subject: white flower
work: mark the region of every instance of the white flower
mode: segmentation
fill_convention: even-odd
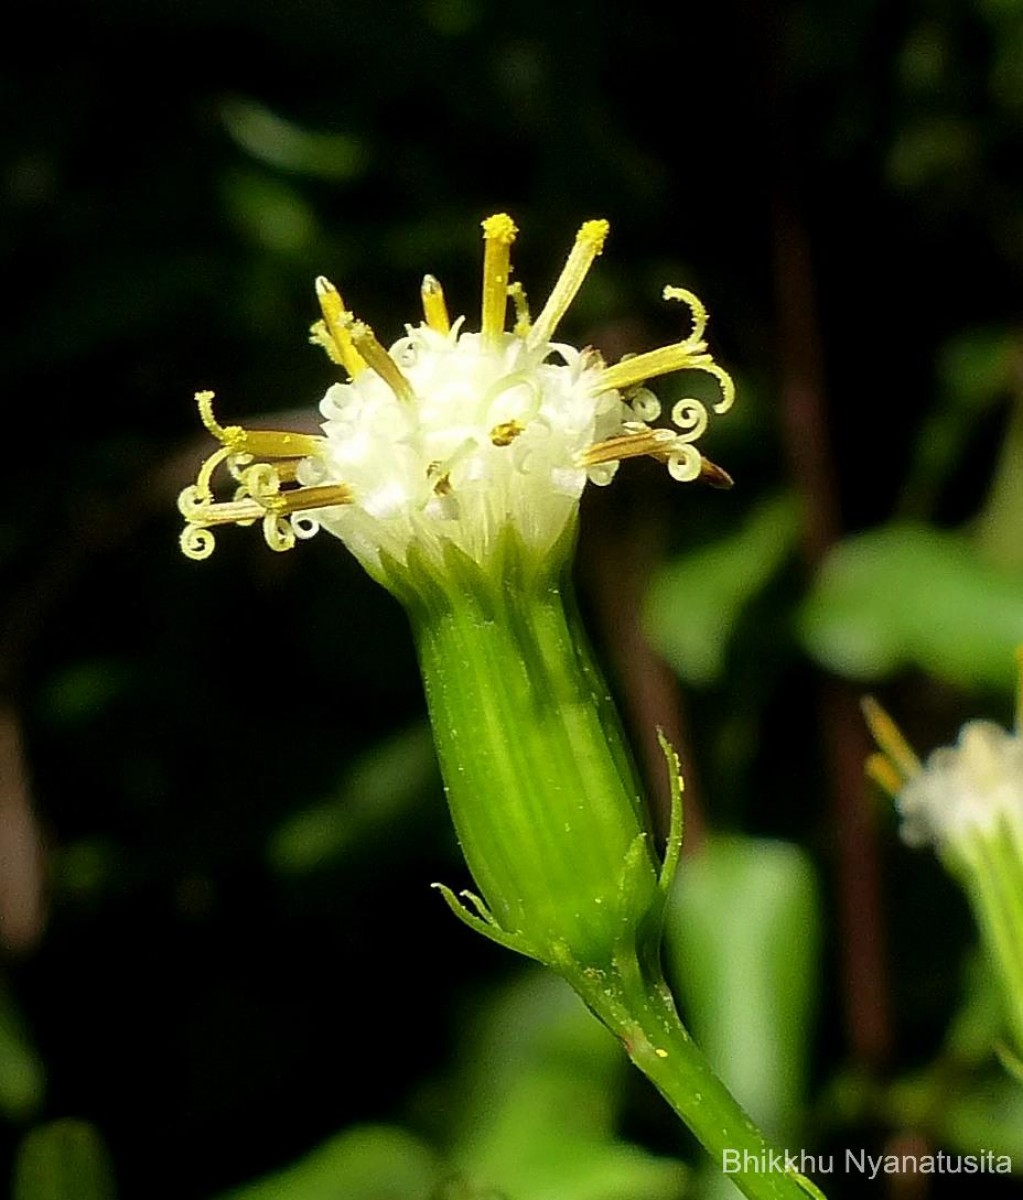
[[[711,374],[720,384],[719,414],[729,409],[735,392],[729,375],[713,361],[702,338],[708,315],[697,297],[682,289],[667,287],[663,295],[687,305],[693,328],[681,342],[606,366],[597,352],[553,341],[554,331],[603,246],[608,222],[585,222],[549,299],[533,321],[521,285],[509,286],[510,248],[517,231],[510,218],[501,213],[483,222],[485,244],[481,331],[465,332],[463,317],[451,324],[441,286],[429,275],[421,287],[424,319],[386,350],[369,327],[348,312],[337,289],[322,276],[316,283],[323,319],[313,327],[313,337],[346,372],[348,381],[331,386],[319,406],[324,419],[322,437],[220,427],[213,415],[211,392],[197,395],[204,424],[222,444],[178,502],[187,523],[181,546],[190,557],[204,558],[213,550],[212,526],[261,520],[267,543],[282,550],[321,527],[341,538],[372,574],[379,574],[382,556],[403,565],[413,544],[427,561],[441,564],[448,544],[484,564],[507,526],[513,525],[525,547],[539,556],[548,554],[573,522],[586,483],[608,484],[622,458],[652,455],[680,482],[702,477],[727,486],[728,475],[703,458],[694,444],[708,424],[707,407],[696,399],[684,398],[672,407],[673,427],[652,427],[661,403],[641,384],[652,377],[690,368]],[[222,461],[239,484],[232,501],[215,501],[210,480]],[[516,319],[512,332],[504,330],[508,296],[514,300]]]
[[[1000,823],[1009,821],[1023,832],[1023,742],[992,722],[972,721],[962,726],[957,746],[938,749],[930,755],[923,770],[908,781],[899,796],[898,807],[903,820],[902,835],[910,845],[931,844],[942,846],[974,833],[992,834]]]
[[[1023,738],[983,719],[968,722],[962,727],[956,746],[938,748],[922,766],[892,721],[874,701],[867,700],[864,707],[873,733],[884,753],[874,756],[867,765],[872,776],[894,796],[902,821],[900,834],[910,846],[930,845],[940,851],[959,848],[976,836],[984,838],[1012,829],[1023,843]]]

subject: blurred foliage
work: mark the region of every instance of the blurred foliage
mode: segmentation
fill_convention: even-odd
[[[20,1147],[14,1173],[13,1200],[117,1200],[113,1171],[107,1152],[97,1131],[87,1122],[65,1119],[40,1126],[27,1135]]]
[[[762,1128],[780,1145],[799,1145],[818,996],[821,914],[813,868],[798,847],[780,842],[734,837],[712,839],[680,872],[669,914],[666,947],[669,970],[676,981],[695,1036],[726,1083]]]
[[[290,1168],[227,1194],[221,1200],[335,1200],[479,1200],[510,1194],[525,1200],[671,1200],[679,1195],[685,1170],[678,1163],[655,1157],[614,1137],[624,1063],[612,1039],[591,1018],[568,987],[552,977],[530,972],[496,997],[479,1016],[454,1077],[426,1085],[426,1097],[413,1106],[447,1149],[431,1150],[425,1141],[395,1126],[355,1127],[335,1136]]]
[[[23,1018],[7,989],[0,984],[0,1110],[11,1121],[18,1122],[32,1117],[42,1104],[45,1088],[45,1069],[37,1051],[28,1038]]]
[[[731,494],[676,488],[639,464],[584,507],[584,551],[598,560],[619,546],[657,549],[643,615],[649,637],[692,694],[685,766],[714,837],[684,865],[668,945],[694,1026],[765,1119],[819,1143],[871,1148],[914,1128],[945,1148],[1018,1144],[1019,1095],[995,1060],[980,990],[960,976],[974,944],[968,916],[936,865],[885,844],[895,1045],[876,1074],[848,1062],[834,855],[842,830],[826,807],[829,729],[815,679],[821,669],[880,688],[922,752],[949,739],[966,716],[1004,717],[1023,616],[1023,434],[1020,323],[1023,228],[1023,5],[1016,0],[691,5],[495,6],[472,0],[383,3],[280,0],[65,4],[15,2],[0,52],[0,258],[11,304],[1,359],[8,416],[7,498],[0,520],[0,679],[24,735],[0,759],[0,936],[8,947],[0,1003],[0,1160],[19,1200],[110,1195],[106,1141],[122,1195],[158,1200],[416,1196],[437,1200],[668,1200],[683,1193],[684,1140],[603,1034],[556,992],[452,922],[429,882],[466,883],[429,748],[416,665],[402,612],[325,535],[283,557],[238,532],[201,568],[180,559],[174,499],[201,454],[191,393],[214,386],[224,420],[312,411],[333,372],[306,342],[316,274],[326,271],[386,341],[414,317],[421,274],[439,274],[456,313],[478,305],[478,220],[503,208],[518,218],[517,278],[542,298],[581,218],[607,214],[615,229],[565,332],[617,356],[673,337],[677,316],[656,300],[664,282],[685,283],[706,299],[723,360],[739,369],[741,400],[707,445],[738,482]],[[831,459],[825,486],[802,466],[820,432],[791,415],[812,374],[816,328]],[[631,558],[606,594],[583,595],[592,612],[635,612]],[[814,285],[800,294],[786,220],[804,235]],[[674,716],[636,701],[645,686],[623,670],[615,683],[650,726]],[[826,511],[837,513],[828,553],[818,562],[807,537]],[[834,1178],[831,1199],[861,1195],[859,1180]],[[635,646],[612,618],[604,649]],[[969,1194],[1015,1194],[985,1178]]]
[[[765,586],[795,545],[798,529],[797,507],[792,497],[782,496],[756,506],[745,525],[733,535],[679,557],[663,568],[653,582],[647,596],[645,621],[652,643],[684,680],[696,685],[718,682],[724,670],[729,639],[738,624],[744,606]]]
[[[866,681],[889,676],[897,669],[914,665],[955,683],[1011,690],[1016,673],[1013,649],[1023,643],[1023,572],[1005,572],[986,563],[968,541],[956,534],[915,525],[893,524],[843,543],[826,559],[803,611],[803,631],[809,650],[823,663],[840,674]]]

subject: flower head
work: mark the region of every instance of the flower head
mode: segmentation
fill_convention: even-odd
[[[871,697],[864,700],[864,710],[873,735],[882,750],[867,761],[868,773],[894,797],[902,820],[900,834],[910,846],[928,845],[955,858],[970,838],[990,836],[1002,828],[1011,828],[1023,843],[1023,685],[1015,732],[1010,732],[987,720],[971,720],[961,728],[956,745],[934,750],[922,765],[892,720]]]
[[[728,475],[702,456],[695,444],[709,423],[708,407],[688,396],[673,403],[670,424],[656,425],[662,405],[644,385],[649,379],[686,369],[713,375],[722,392],[712,411],[725,413],[735,397],[732,379],[711,357],[703,337],[708,314],[696,296],[680,287],[665,287],[663,296],[688,308],[691,328],[679,342],[606,366],[598,352],[554,341],[556,329],[606,240],[607,221],[584,222],[547,303],[533,320],[521,284],[510,284],[510,252],[517,230],[510,217],[501,213],[485,220],[481,330],[468,333],[463,317],[451,322],[441,285],[430,275],[421,284],[423,320],[387,349],[347,308],[338,290],[323,276],[315,282],[322,315],[311,335],[348,377],[330,387],[319,406],[324,420],[321,437],[220,426],[213,414],[211,392],[197,394],[202,422],[220,443],[178,502],[187,523],[180,544],[189,557],[205,558],[213,551],[215,526],[261,522],[266,542],[281,551],[322,527],[341,538],[372,574],[379,576],[383,560],[403,565],[413,545],[422,559],[440,564],[449,544],[484,565],[510,525],[530,551],[546,556],[573,522],[585,484],[607,485],[623,459],[646,455],[664,463],[674,479],[729,485]],[[232,500],[216,500],[212,488],[213,473],[223,464],[236,482]],[[514,309],[513,329],[505,329],[509,297]]]
[[[895,797],[902,819],[902,837],[912,845],[931,845],[947,869],[961,883],[973,909],[981,939],[999,986],[1006,1032],[1011,1040],[1010,1059],[1023,1060],[1023,647],[1019,656],[1020,680],[1015,727],[1011,733],[988,721],[970,721],[962,727],[956,746],[937,749],[922,766],[895,725],[875,701],[867,700],[864,706],[868,723],[882,751],[868,760],[868,773]]]

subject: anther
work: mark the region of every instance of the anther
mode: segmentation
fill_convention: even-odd
[[[347,312],[340,291],[324,276],[318,276],[315,281],[315,289],[324,320],[324,328],[336,352],[335,358],[345,367],[351,377],[355,378],[366,367],[366,363],[354,345],[346,324]],[[316,328],[314,325],[314,340],[318,340],[316,336]]]
[[[481,334],[484,342],[493,343],[504,330],[510,269],[510,249],[518,231],[513,221],[507,214],[499,213],[485,219],[482,223],[485,241],[482,294]]]
[[[872,696],[865,696],[861,702],[862,710],[870,731],[878,745],[904,782],[920,772],[922,768],[918,758],[892,719]]]
[[[441,334],[446,334],[450,332],[450,319],[441,283],[432,275],[426,274],[423,279],[421,286],[421,297],[425,321],[428,327]]]
[[[606,220],[591,220],[584,223],[577,233],[575,242],[562,271],[545,305],[533,324],[528,337],[529,346],[535,348],[549,341],[555,329],[579,290],[594,260],[602,251],[610,226]]]
[[[415,400],[415,394],[411,384],[377,338],[370,326],[346,314],[341,318],[355,348],[365,361],[384,381],[391,389],[398,400],[409,403]]]

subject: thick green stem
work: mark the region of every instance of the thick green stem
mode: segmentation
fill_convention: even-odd
[[[573,985],[596,1015],[620,1038],[630,1056],[744,1194],[756,1200],[802,1200],[820,1192],[785,1166],[716,1076],[682,1024],[658,965],[661,914],[677,845],[665,871],[656,860],[630,759],[613,705],[591,656],[563,575],[534,560],[510,536],[486,569],[453,552],[443,572],[419,562],[386,572],[386,582],[405,603],[412,619],[437,748],[455,828],[482,899],[468,896],[472,911],[463,910],[448,889],[444,894],[457,913],[477,930],[554,968]]]
[[[646,1075],[704,1147],[716,1165],[744,1195],[759,1200],[806,1200],[807,1195],[824,1199],[816,1186],[786,1166],[785,1154],[771,1145],[717,1076],[682,1023],[670,991],[657,968],[646,972],[635,963],[620,963],[614,980],[581,980],[567,976],[590,1007],[621,1040],[632,1062]]]

